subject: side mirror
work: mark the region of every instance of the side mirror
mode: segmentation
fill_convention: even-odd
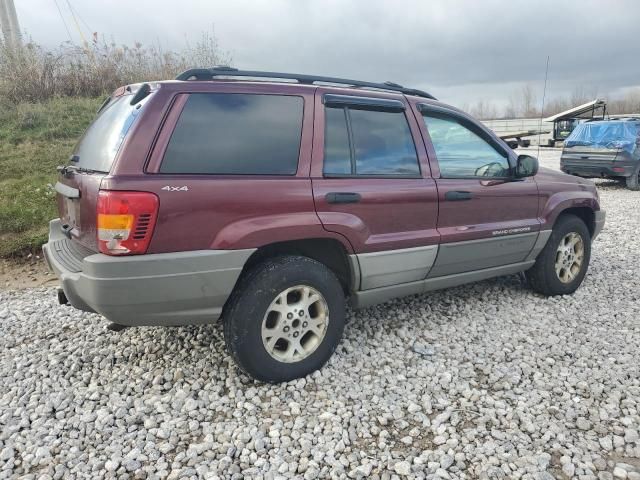
[[[518,155],[515,176],[518,178],[522,178],[534,176],[538,173],[539,165],[537,158],[527,155]]]

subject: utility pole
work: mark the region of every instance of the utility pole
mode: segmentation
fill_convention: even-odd
[[[13,47],[18,47],[21,43],[21,34],[16,11],[13,0],[0,0],[0,26],[2,30],[6,44]]]

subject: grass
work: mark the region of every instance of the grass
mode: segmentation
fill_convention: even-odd
[[[56,166],[66,163],[79,137],[90,122],[102,99],[88,98],[58,97],[39,103],[0,104],[0,257],[7,257],[37,251],[46,240],[48,220],[57,216],[53,186],[56,180]]]

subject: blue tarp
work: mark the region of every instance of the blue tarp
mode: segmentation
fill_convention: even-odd
[[[565,140],[565,147],[582,146],[586,146],[596,148],[615,149],[619,149],[633,154],[634,150],[638,147],[637,143],[640,126],[640,122],[626,121],[603,121],[601,122],[588,122],[579,124]]]

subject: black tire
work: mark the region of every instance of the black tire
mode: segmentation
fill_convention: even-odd
[[[320,262],[301,256],[279,256],[264,261],[253,268],[241,278],[227,304],[223,317],[225,342],[228,350],[239,367],[250,376],[258,380],[271,383],[283,382],[302,377],[322,367],[334,352],[342,336],[345,319],[345,297],[341,284],[332,271]],[[315,350],[299,360],[289,363],[276,359],[268,351],[262,337],[263,321],[267,322],[266,317],[267,311],[278,296],[286,290],[298,286],[308,286],[320,293],[328,308],[326,325],[323,338],[316,343]],[[276,325],[282,320],[281,314],[277,314]]]
[[[640,165],[638,165],[638,166],[633,174],[625,179],[626,181],[626,187],[630,190],[636,191],[640,190]]]
[[[526,276],[531,286],[535,291],[547,296],[572,294],[580,286],[587,272],[590,259],[591,247],[591,235],[585,223],[579,218],[574,215],[566,214],[558,218],[548,241],[541,253],[539,254],[533,267],[526,272]],[[582,264],[572,280],[566,283],[561,280],[556,272],[556,261],[560,244],[569,233],[576,233],[581,237],[584,251]]]

